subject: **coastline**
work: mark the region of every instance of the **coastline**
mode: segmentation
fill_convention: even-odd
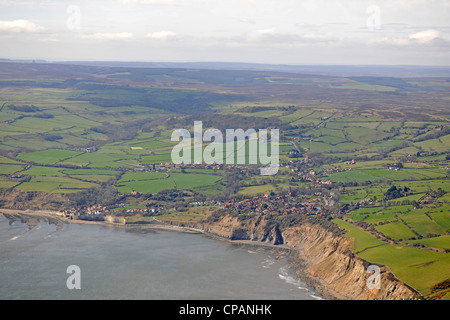
[[[285,244],[277,245],[267,242],[251,240],[234,240],[202,229],[190,227],[168,224],[155,219],[155,223],[137,224],[127,224],[102,221],[92,221],[66,218],[60,212],[43,210],[30,210],[8,209],[0,208],[0,214],[12,215],[29,217],[39,219],[55,219],[64,224],[69,224],[73,223],[77,224],[98,225],[125,228],[153,229],[158,230],[180,232],[192,234],[199,234],[215,240],[225,241],[234,245],[247,246],[268,251],[275,256],[276,259],[282,258],[286,258],[290,267],[294,271],[297,278],[313,289],[319,294],[321,299],[330,300],[346,300],[349,299],[328,288],[325,282],[305,272],[309,262],[307,258],[297,249]],[[292,259],[294,251],[296,255],[295,259]]]
[[[57,219],[62,223],[69,224],[73,223],[76,224],[99,225],[107,226],[122,227],[128,228],[129,227],[148,228],[166,230],[170,230],[179,232],[192,233],[204,233],[199,229],[166,224],[159,222],[144,224],[128,224],[118,223],[103,221],[94,221],[75,219],[70,219],[65,217],[60,213],[56,211],[38,210],[30,210],[8,209],[0,208],[0,214],[6,213],[4,214],[27,216],[38,218],[46,218]]]

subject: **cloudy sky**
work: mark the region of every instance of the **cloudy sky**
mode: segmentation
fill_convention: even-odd
[[[386,64],[450,65],[450,0],[199,0],[29,0],[0,0],[0,58],[21,59],[76,60],[154,61],[214,61],[289,64]]]

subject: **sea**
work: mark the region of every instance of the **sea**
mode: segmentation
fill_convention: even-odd
[[[70,223],[61,227],[43,220],[31,225],[23,221],[12,220],[0,214],[0,300],[135,300],[234,300],[278,300],[316,300],[322,298],[315,290],[297,278],[290,268],[286,257],[280,257],[273,252],[254,245],[240,245],[200,234],[145,228]]]

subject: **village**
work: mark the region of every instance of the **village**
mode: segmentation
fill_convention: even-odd
[[[290,192],[287,194],[266,194],[262,197],[256,196],[239,201],[229,201],[224,204],[223,208],[235,211],[240,214],[244,213],[251,214],[264,215],[268,214],[273,215],[286,215],[293,214],[316,215],[314,214],[326,215],[327,211],[327,207],[331,207],[335,203],[332,195],[324,196],[322,192],[318,192],[314,195],[317,197],[302,201],[302,197],[298,197],[294,192]]]
[[[300,159],[296,158],[281,162],[279,166],[285,168],[281,174],[288,175],[292,182],[306,182],[314,190],[314,194],[301,194],[290,188],[288,192],[272,192],[264,194],[252,195],[245,197],[234,197],[225,201],[214,200],[202,201],[193,201],[184,203],[180,206],[169,206],[163,202],[149,204],[145,207],[139,206],[134,208],[123,203],[106,206],[98,204],[87,207],[73,208],[64,211],[64,215],[70,219],[93,220],[104,220],[113,217],[133,216],[139,214],[145,216],[155,216],[174,213],[178,210],[184,210],[188,207],[192,208],[199,207],[208,207],[232,211],[239,214],[258,215],[289,215],[293,214],[326,216],[334,212],[347,215],[353,210],[367,206],[373,206],[378,200],[374,198],[369,198],[337,208],[338,199],[334,191],[345,192],[345,186],[340,186],[334,190],[335,183],[326,178],[332,174],[352,170],[351,166],[356,164],[355,159],[342,161],[345,166],[336,165],[322,166],[320,170],[313,167],[312,161],[308,154]],[[242,165],[233,165],[198,163],[186,164],[175,164],[171,162],[164,162],[157,165],[153,164],[149,167],[134,168],[133,171],[140,172],[144,171],[165,172],[173,170],[199,169],[232,171],[237,170],[252,175],[259,175],[259,170],[258,166]],[[397,163],[385,168],[389,170],[400,169],[401,165]],[[149,196],[133,190],[131,196]]]
[[[322,168],[321,170],[307,168],[309,167],[304,165],[312,161],[307,154],[304,159],[300,160],[296,159],[288,162],[283,163],[283,166],[288,168],[291,176],[297,178],[301,182],[310,182],[316,185],[316,186],[325,185],[331,186],[333,184],[331,180],[323,178],[332,174],[345,171],[350,171],[353,169],[350,167],[342,167],[337,165],[329,167]],[[353,160],[344,161],[344,164],[349,164],[353,165],[357,162]]]
[[[192,208],[199,207],[206,207],[229,210],[240,214],[271,215],[287,215],[292,214],[315,215],[319,214],[323,216],[327,214],[329,208],[333,206],[335,202],[333,194],[326,195],[321,192],[316,192],[313,198],[307,199],[303,196],[298,196],[295,192],[291,191],[286,194],[278,194],[272,193],[261,196],[255,196],[243,199],[232,199],[228,201],[219,201],[215,200],[205,201],[192,201],[185,206]],[[109,216],[131,216],[137,214],[148,216],[157,216],[163,214],[170,214],[178,209],[160,206],[156,206],[143,208],[125,208],[125,204],[121,203],[116,205],[105,206],[98,204],[83,208],[73,208],[62,211],[65,217],[71,219],[102,221]]]
[[[300,195],[290,188],[289,192],[279,193],[271,192],[263,195],[249,196],[244,199],[240,198],[233,198],[226,201],[211,200],[207,201],[194,201],[184,205],[190,207],[202,207],[206,206],[233,211],[240,214],[275,215],[301,214],[306,215],[326,215],[337,202],[336,197],[332,191],[317,191],[313,196]],[[114,205],[106,206],[98,204],[87,207],[69,209],[64,211],[65,216],[72,219],[101,220],[108,216],[130,216],[136,214],[155,216],[172,212],[178,209],[166,207],[164,203],[148,205],[144,208],[131,208],[122,203]],[[311,183],[311,187],[317,187],[321,190],[321,186],[331,190],[332,181],[323,178],[333,173],[352,170],[351,167],[332,166],[320,169],[310,169],[311,158],[307,155],[302,159],[292,159],[279,165],[288,169],[283,172],[290,176],[294,181]],[[182,170],[189,169],[232,170],[241,170],[251,175],[260,173],[258,166],[196,163],[180,165],[165,161],[158,166],[154,164],[147,168],[135,168],[134,171],[151,171],[164,172],[169,170],[178,169]],[[131,196],[142,196],[142,192],[132,191]],[[355,160],[344,161],[345,164],[355,164]],[[345,188],[340,187],[341,191]]]

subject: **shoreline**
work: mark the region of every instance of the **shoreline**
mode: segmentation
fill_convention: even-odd
[[[94,221],[75,219],[70,219],[65,217],[60,213],[55,211],[8,209],[0,208],[0,214],[4,213],[13,215],[32,216],[38,218],[51,218],[60,220],[64,223],[68,223],[111,226],[117,227],[151,229],[169,230],[195,234],[202,234],[214,238],[220,239],[232,243],[254,245],[263,247],[283,249],[288,250],[294,249],[285,245],[274,245],[274,244],[248,240],[232,240],[213,233],[208,232],[201,229],[170,224],[165,223],[155,219],[153,223],[133,224],[134,223],[127,224],[102,221]]]
[[[128,224],[100,221],[92,221],[66,218],[60,212],[41,210],[30,210],[10,209],[0,208],[0,215],[6,214],[33,217],[39,219],[49,218],[58,220],[64,224],[77,224],[96,225],[126,228],[150,229],[179,232],[202,235],[215,240],[225,241],[233,245],[247,246],[269,251],[274,254],[276,259],[285,258],[297,278],[302,281],[308,286],[316,292],[313,296],[319,295],[321,300],[344,300],[348,299],[329,289],[324,282],[319,279],[308,274],[306,271],[308,263],[308,259],[301,253],[301,263],[297,260],[292,262],[291,255],[294,251],[299,254],[300,250],[286,245],[276,245],[264,242],[251,240],[234,240],[197,228],[166,224],[155,219],[155,223],[137,224]]]

